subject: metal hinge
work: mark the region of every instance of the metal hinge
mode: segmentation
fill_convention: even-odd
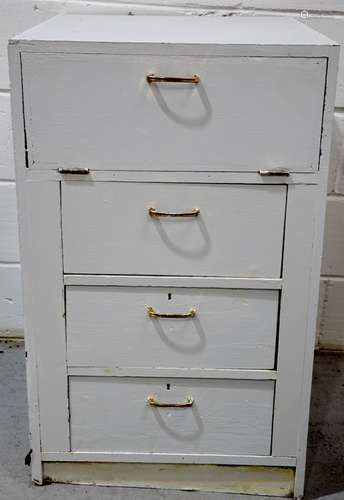
[[[289,176],[290,174],[289,170],[285,169],[269,169],[271,170],[265,169],[261,169],[257,172],[262,176]]]
[[[89,174],[90,170],[87,168],[58,168],[58,172],[61,174],[71,174],[84,175]]]

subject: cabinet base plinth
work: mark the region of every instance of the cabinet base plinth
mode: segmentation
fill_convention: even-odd
[[[222,465],[167,464],[141,463],[110,463],[88,462],[45,462],[43,466],[44,482],[58,482],[78,484],[90,484],[104,486],[119,486],[204,491],[289,497],[293,495],[294,479],[294,469],[285,467],[242,466]]]

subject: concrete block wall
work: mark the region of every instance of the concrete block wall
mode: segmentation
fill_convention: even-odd
[[[322,348],[339,349],[344,350],[344,90],[344,0],[197,0],[190,2],[181,0],[1,0],[0,5],[0,335],[15,336],[22,335],[23,324],[20,289],[20,270],[16,222],[15,187],[11,139],[9,102],[10,94],[8,75],[6,47],[8,37],[32,26],[52,16],[62,12],[115,14],[214,15],[224,16],[241,15],[258,16],[265,15],[294,16],[343,45],[341,56],[337,92],[331,164],[328,189],[328,199],[319,307],[317,346]]]

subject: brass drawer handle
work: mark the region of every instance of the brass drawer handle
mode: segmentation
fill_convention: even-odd
[[[290,176],[290,171],[286,169],[260,169],[258,173],[262,176],[268,176],[266,177],[273,176]]]
[[[149,306],[148,305],[147,310],[148,316],[152,318],[174,318],[178,319],[187,318],[194,318],[196,315],[196,309],[193,308],[188,311],[185,313],[160,313],[156,311],[153,307]]]
[[[150,207],[148,210],[150,216],[153,217],[197,217],[200,213],[200,209],[198,208],[194,208],[187,212],[174,213],[172,212],[160,212],[155,209],[156,208]]]
[[[186,83],[197,84],[200,82],[200,78],[198,75],[194,75],[191,77],[168,77],[158,76],[152,73],[153,74],[148,74],[146,77],[148,84],[155,83]]]
[[[87,168],[58,168],[58,173],[63,174],[71,174],[82,175],[86,175],[90,173],[90,170]]]
[[[150,406],[159,407],[170,407],[181,408],[190,407],[192,406],[194,401],[192,397],[191,396],[187,396],[185,401],[181,402],[172,403],[168,403],[160,402],[155,395],[151,395],[147,397],[147,402]]]

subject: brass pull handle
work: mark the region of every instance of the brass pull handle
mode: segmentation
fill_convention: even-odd
[[[63,174],[71,174],[82,175],[86,175],[90,173],[90,170],[87,168],[58,168],[58,173]]]
[[[147,397],[147,402],[150,406],[159,407],[172,407],[181,408],[190,407],[192,406],[194,401],[192,397],[191,396],[187,396],[185,401],[181,402],[172,403],[168,403],[160,402],[155,395],[151,395]]]
[[[150,216],[153,217],[182,217],[186,218],[189,217],[197,217],[200,213],[200,209],[198,208],[194,208],[187,212],[181,212],[177,213],[171,212],[160,212],[155,209],[156,208],[150,207],[148,210]]]
[[[290,176],[290,171],[287,169],[261,169],[257,172],[262,176]]]
[[[156,311],[153,307],[149,306],[148,305],[147,310],[148,316],[151,318],[173,318],[177,319],[186,318],[192,318],[196,316],[196,309],[193,308],[188,311],[185,313],[160,313]]]
[[[148,74],[146,77],[148,84],[155,83],[186,83],[197,84],[200,82],[200,78],[198,75],[194,75],[191,77],[168,77],[158,76],[152,73],[153,74]]]

